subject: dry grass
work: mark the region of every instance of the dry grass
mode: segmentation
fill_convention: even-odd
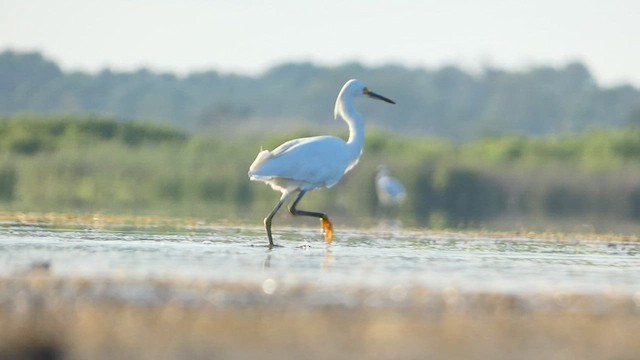
[[[543,294],[529,298],[495,294],[460,294],[447,291],[435,293],[423,288],[410,289],[408,296],[401,301],[370,302],[372,298],[383,296],[376,289],[339,289],[350,294],[353,301],[342,304],[321,303],[322,292],[308,285],[281,289],[267,295],[258,284],[228,284],[202,281],[102,279],[70,278],[54,278],[44,269],[37,270],[9,279],[0,279],[0,358],[59,359],[349,359],[357,358],[378,359],[635,359],[640,350],[640,307],[633,297],[612,294],[595,296],[563,294]]]
[[[170,227],[183,228],[193,226],[200,226],[205,223],[195,218],[183,218],[152,216],[141,216],[117,215],[98,213],[84,213],[80,214],[60,213],[18,212],[0,212],[0,223],[20,225],[31,225],[61,227],[89,227],[99,229],[114,227],[125,226],[144,228],[149,227]]]

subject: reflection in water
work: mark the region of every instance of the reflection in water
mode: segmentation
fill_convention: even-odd
[[[326,271],[330,270],[332,267],[333,262],[335,257],[329,247],[327,247],[325,251],[324,261],[323,262],[322,269]]]
[[[316,286],[358,286],[383,287],[401,286],[390,290],[394,298],[402,298],[407,286],[417,285],[440,289],[454,289],[458,291],[498,291],[516,293],[527,293],[543,291],[564,291],[587,292],[619,291],[636,294],[638,290],[637,280],[640,276],[639,243],[632,242],[512,239],[402,231],[392,232],[355,231],[337,233],[335,243],[328,248],[314,230],[285,230],[276,241],[283,247],[271,249],[248,244],[264,242],[263,233],[252,229],[244,230],[208,229],[176,234],[158,233],[94,231],[51,231],[40,229],[9,228],[0,230],[0,276],[9,276],[27,271],[36,263],[48,264],[48,272],[53,275],[112,276],[126,275],[133,278],[168,277],[230,281],[250,281],[262,283],[267,278],[278,283],[312,284]]]
[[[263,263],[263,270],[271,268],[271,249],[270,249],[267,254]]]

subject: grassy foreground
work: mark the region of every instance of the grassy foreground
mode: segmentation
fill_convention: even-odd
[[[371,298],[385,298],[385,292],[351,289],[354,301],[349,305],[323,304],[316,300],[323,295],[311,286],[296,286],[266,294],[259,284],[230,284],[206,282],[134,281],[123,279],[57,279],[48,275],[46,269],[35,269],[18,277],[0,279],[0,358],[15,359],[331,359],[602,359],[634,359],[640,351],[640,318],[637,300],[613,295],[592,296],[563,294],[548,294],[525,299],[507,295],[483,294],[434,293],[427,289],[413,288],[405,300],[399,302],[387,301],[372,306]],[[151,294],[141,299],[120,295],[137,291]]]

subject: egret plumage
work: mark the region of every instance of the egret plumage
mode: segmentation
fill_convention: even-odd
[[[295,215],[316,217],[320,219],[326,243],[331,243],[333,236],[333,226],[325,213],[297,209],[298,204],[306,192],[323,187],[330,188],[340,181],[358,162],[363,150],[364,142],[364,120],[354,106],[354,99],[363,96],[395,104],[392,100],[371,91],[360,81],[352,79],[345,83],[338,95],[334,109],[334,117],[345,121],[349,129],[348,141],[332,136],[319,136],[294,139],[286,142],[271,151],[261,150],[249,169],[248,175],[251,180],[264,182],[282,193],[280,199],[264,221],[270,248],[274,246],[271,229],[272,219],[284,203],[297,192],[297,196],[289,208],[290,213]]]
[[[401,205],[406,199],[406,190],[400,181],[392,176],[391,176],[389,168],[385,165],[379,165],[376,170],[375,181],[377,198],[380,206],[388,208]]]

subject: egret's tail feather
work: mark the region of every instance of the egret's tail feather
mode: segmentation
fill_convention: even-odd
[[[264,174],[260,174],[260,170],[262,165],[271,157],[271,152],[268,150],[261,150],[254,161],[250,166],[248,174],[251,180],[264,180]]]

